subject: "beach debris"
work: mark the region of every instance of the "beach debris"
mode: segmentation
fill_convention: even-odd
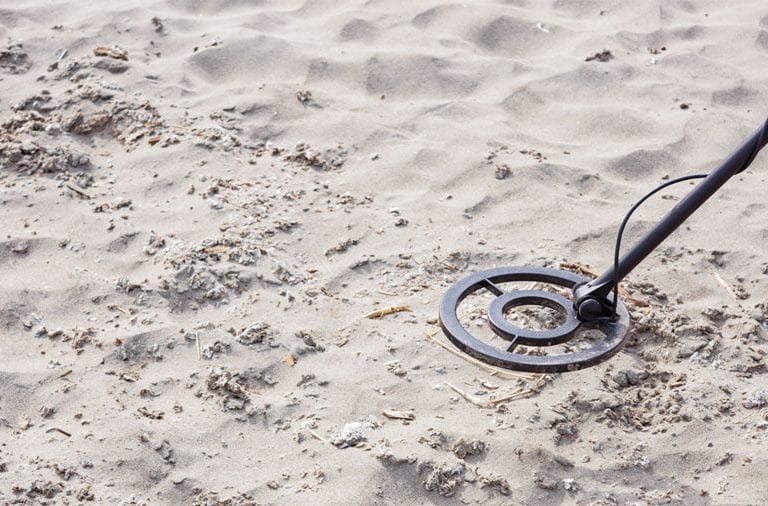
[[[403,227],[408,225],[409,221],[405,218],[401,216],[396,216],[394,223],[395,227]]]
[[[768,401],[766,398],[766,393],[762,390],[758,390],[751,393],[743,400],[742,404],[744,408],[749,409],[761,408],[767,405]]]
[[[536,375],[531,374],[514,372],[487,364],[466,354],[454,347],[447,344],[436,337],[442,331],[438,330],[431,333],[425,333],[424,337],[428,341],[439,346],[445,350],[462,359],[490,373],[495,376],[510,378],[532,378]]]
[[[540,489],[550,491],[554,490],[558,488],[558,482],[554,479],[548,476],[535,473],[533,479],[534,484]]]
[[[151,230],[146,246],[144,246],[143,251],[146,255],[150,256],[154,256],[158,251],[162,249],[166,246],[166,242],[165,238],[159,235],[155,231]]]
[[[242,330],[236,335],[235,340],[239,343],[247,346],[250,345],[263,343],[265,340],[270,341],[274,337],[276,333],[267,322],[256,321]]]
[[[396,376],[400,377],[404,377],[407,375],[407,371],[402,367],[399,361],[391,361],[386,364],[387,370]]]
[[[237,372],[233,373],[225,368],[221,367],[215,367],[210,370],[206,383],[209,391],[216,393],[223,397],[222,402],[222,406],[227,410],[242,410],[250,400],[249,389],[247,379]]]
[[[567,478],[562,480],[562,483],[564,490],[573,493],[577,492],[579,489],[578,483],[572,478]]]
[[[464,437],[460,437],[454,444],[451,451],[459,458],[462,459],[473,456],[480,455],[486,451],[487,445],[484,441],[475,439],[465,440]]]
[[[312,96],[311,91],[307,90],[301,90],[296,92],[297,99],[302,105],[307,106],[313,106],[318,107]]]
[[[164,418],[164,412],[159,410],[152,410],[143,406],[137,409],[138,413],[146,417],[155,420],[159,420]]]
[[[0,157],[5,167],[13,168],[22,173],[29,175],[66,173],[72,169],[86,169],[90,167],[90,158],[82,152],[76,151],[64,146],[47,146],[34,140],[22,141],[13,133],[6,134],[0,125]]]
[[[329,256],[333,255],[347,251],[349,247],[359,244],[356,239],[348,238],[343,240],[333,247],[325,250],[324,256]]]
[[[335,446],[342,449],[358,445],[360,443],[366,440],[366,438],[362,423],[356,422],[346,423],[341,432],[337,434],[331,439],[331,443]]]
[[[423,462],[418,465],[419,473],[427,471],[427,477],[422,483],[427,491],[435,491],[440,495],[447,497],[453,496],[461,485],[464,480],[466,470],[466,466],[461,460],[451,463],[446,462],[438,464],[431,462]]]
[[[21,43],[11,43],[0,50],[0,68],[12,74],[19,74],[24,73],[29,70],[31,63],[28,56]]]
[[[24,255],[28,253],[30,246],[30,241],[26,240],[15,240],[10,242],[10,248],[11,252],[17,255]]]
[[[51,468],[58,476],[68,482],[72,477],[79,476],[78,470],[73,466],[64,464],[54,463]]]
[[[322,171],[328,171],[341,168],[344,164],[348,155],[342,145],[338,145],[334,148],[326,150],[322,152],[312,150],[309,145],[299,141],[295,146],[293,152],[284,156],[284,160],[296,163],[302,167],[314,169]]]
[[[159,17],[155,16],[151,18],[151,22],[154,27],[156,33],[163,33],[164,29],[164,25],[162,21]]]
[[[90,195],[81,188],[77,187],[76,185],[70,184],[69,183],[65,185],[66,187],[74,192],[83,199],[88,200],[91,198]]]
[[[409,221],[401,215],[400,209],[396,208],[390,208],[389,213],[395,218],[394,225],[398,227],[408,226]]]
[[[478,407],[483,408],[493,408],[494,406],[491,402],[482,400],[477,397],[470,394],[457,387],[449,382],[445,382],[445,386],[446,385],[468,402]]]
[[[118,378],[128,383],[135,383],[140,379],[140,375],[135,371],[127,370],[129,371],[123,371],[118,374]],[[126,358],[127,361],[127,355]]]
[[[64,491],[64,486],[62,482],[55,483],[51,481],[35,480],[27,487],[25,487],[15,484],[11,488],[12,492],[17,495],[21,495],[22,494],[33,501],[40,498],[53,499],[55,496]]]
[[[501,164],[495,166],[494,177],[499,180],[503,180],[510,176],[511,170],[507,164]]]
[[[425,444],[431,448],[435,449],[442,448],[446,447],[448,442],[448,437],[442,432],[438,430],[432,430],[430,429],[426,437],[420,436],[417,441],[418,443]]]
[[[85,345],[92,342],[97,333],[96,329],[92,328],[82,328],[78,327],[68,332],[64,333],[59,329],[53,332],[52,336],[53,338],[57,331],[62,336],[62,342],[71,342],[71,346],[79,353],[83,351]]]
[[[93,49],[94,55],[99,56],[108,57],[121,60],[128,60],[128,54],[126,50],[116,45],[112,45],[111,47],[100,46]]]
[[[500,494],[505,496],[510,495],[511,491],[510,484],[503,476],[498,473],[491,472],[487,474],[476,473],[478,481],[481,483],[481,488],[491,488],[495,490]]]
[[[75,494],[75,498],[80,502],[89,501],[95,501],[95,495],[92,489],[92,485],[86,483],[86,485],[78,489]]]
[[[217,340],[212,343],[206,344],[200,351],[200,355],[204,358],[208,360],[212,359],[216,356],[225,352],[229,352],[231,345],[219,340]],[[197,341],[199,342],[199,338]]]
[[[139,438],[141,442],[146,444],[153,450],[159,454],[164,461],[170,464],[175,464],[174,452],[168,440],[160,437],[154,437],[150,434],[146,432],[140,434]]]
[[[731,463],[733,461],[734,455],[732,452],[727,452],[723,454],[715,461],[716,465],[720,466],[724,466]]]
[[[47,428],[46,433],[49,433],[55,431],[67,437],[71,437],[73,435],[72,434],[58,427],[52,427],[48,429]]]
[[[597,52],[589,57],[585,58],[585,62],[595,61],[602,62],[607,62],[614,58],[614,56],[610,50],[604,49],[603,51]]]
[[[523,386],[516,388],[510,392],[501,395],[501,392],[496,391],[488,401],[483,400],[474,395],[470,394],[448,382],[444,384],[461,396],[464,400],[481,408],[495,408],[507,402],[528,398],[540,392],[543,387],[551,381],[551,377],[546,375],[537,375],[529,378],[531,380],[525,382]]]
[[[378,309],[366,314],[364,317],[368,319],[379,319],[385,316],[393,314],[400,312],[410,312],[412,311],[409,305],[397,305],[384,308]]]
[[[17,431],[26,431],[31,425],[31,421],[29,416],[25,413],[19,417],[17,425]]]
[[[196,489],[194,498],[190,506],[251,506],[258,503],[251,494],[245,493],[238,493],[234,495],[221,497],[219,492],[209,491],[204,492],[198,488]],[[271,489],[276,489],[280,488],[280,484],[272,480],[267,480],[266,485]]]
[[[712,274],[715,279],[729,294],[732,297],[736,300],[744,300],[749,298],[749,293],[745,290],[743,286],[739,284],[730,284],[726,282],[718,272],[712,270]]]
[[[405,421],[411,421],[415,420],[415,413],[411,410],[400,410],[390,409],[389,410],[385,410],[381,413],[387,418]]]
[[[309,331],[305,330],[299,330],[295,332],[295,337],[303,342],[304,346],[303,347],[299,346],[298,351],[299,355],[305,354],[307,352],[322,352],[326,349],[321,345],[317,343],[315,339]]]
[[[56,60],[51,64],[47,67],[47,72],[51,72],[57,69],[59,65],[59,64],[66,56],[68,52],[67,49],[60,49],[57,53]]]

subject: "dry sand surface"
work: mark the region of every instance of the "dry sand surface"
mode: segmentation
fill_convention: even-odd
[[[767,153],[722,190],[626,279],[634,330],[624,351],[597,367],[565,375],[510,374],[480,367],[438,345],[437,306],[446,289],[466,274],[494,266],[530,265],[604,270],[610,263],[616,227],[630,205],[665,178],[710,170],[766,118],[768,99],[768,7],[764,2],[676,1],[522,0],[465,2],[356,0],[139,0],[135,1],[13,0],[0,5],[0,500],[12,504],[602,504],[765,504],[768,500],[768,354]],[[637,213],[624,244],[630,244],[691,187],[686,184],[665,191]],[[485,333],[484,300],[460,307],[466,326]],[[366,319],[372,311],[400,306],[410,309]]]

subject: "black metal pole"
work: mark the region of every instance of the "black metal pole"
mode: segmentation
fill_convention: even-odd
[[[753,134],[720,165],[705,178],[671,210],[628,251],[620,259],[617,273],[613,266],[596,279],[576,289],[574,293],[577,303],[585,298],[605,300],[613,288],[617,275],[620,281],[630,272],[675,230],[725,183],[733,176],[746,169],[758,153],[768,142],[768,122]]]

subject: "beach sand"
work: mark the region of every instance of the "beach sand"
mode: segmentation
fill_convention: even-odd
[[[494,266],[570,266],[600,272],[610,266],[617,226],[631,204],[666,178],[710,171],[764,121],[768,99],[768,9],[763,2],[478,1],[462,3],[331,0],[185,0],[98,2],[17,0],[0,7],[0,372],[0,502],[14,504],[685,504],[763,504],[768,502],[768,384],[766,380],[768,272],[766,202],[767,154],[730,182],[626,279],[633,331],[624,350],[608,361],[578,372],[545,375],[506,373],[483,368],[439,346],[438,306],[444,291],[463,276]],[[623,241],[628,247],[692,186],[685,184],[666,190],[639,210]],[[467,326],[484,332],[483,309],[469,307]],[[368,313],[392,307],[405,309],[374,319]]]

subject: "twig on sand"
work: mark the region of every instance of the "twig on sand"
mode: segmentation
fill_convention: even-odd
[[[319,440],[323,442],[328,442],[327,440],[314,431],[313,430],[309,430],[310,435]]]
[[[411,421],[415,420],[415,414],[411,411],[397,410],[392,409],[388,410],[385,410],[381,413],[387,418],[407,421]]]
[[[46,433],[50,433],[51,432],[56,431],[68,437],[71,437],[71,433],[68,432],[60,428],[56,427],[53,427],[46,430]]]
[[[73,191],[85,199],[91,199],[90,195],[85,192],[76,186],[75,186],[71,184],[66,184],[67,188]]]
[[[406,305],[399,305],[397,306],[392,306],[380,309],[375,310],[365,315],[365,318],[372,319],[378,319],[384,316],[396,313],[405,311],[410,312],[411,310],[410,306]]]
[[[202,352],[201,345],[199,337],[199,332],[195,332],[196,346],[199,360],[202,360]]]
[[[542,378],[532,387],[523,387],[519,388],[507,395],[496,399],[492,399],[485,401],[462,390],[449,382],[445,382],[445,384],[467,401],[472,404],[481,408],[494,408],[501,404],[506,402],[528,398],[539,392],[546,382]]]
[[[730,295],[736,300],[742,299],[727,282],[723,279],[721,275],[715,271],[711,271],[713,276],[719,284],[723,286]]]
[[[430,333],[425,334],[425,339],[439,346],[460,358],[461,358],[489,372],[494,376],[504,377],[508,379],[513,378],[519,378],[530,379],[536,376],[529,374],[512,372],[504,369],[487,364],[461,352],[441,341],[435,337],[440,331],[439,330],[429,334]]]
[[[491,402],[487,402],[480,399],[472,395],[465,392],[459,388],[455,386],[449,382],[444,383],[468,402],[472,404],[481,408],[493,408],[494,406]]]
[[[492,399],[490,402],[494,407],[504,402],[518,400],[528,398],[540,392],[541,390],[547,382],[547,381],[543,375],[538,378],[532,386],[521,387],[506,396],[496,399]]]

